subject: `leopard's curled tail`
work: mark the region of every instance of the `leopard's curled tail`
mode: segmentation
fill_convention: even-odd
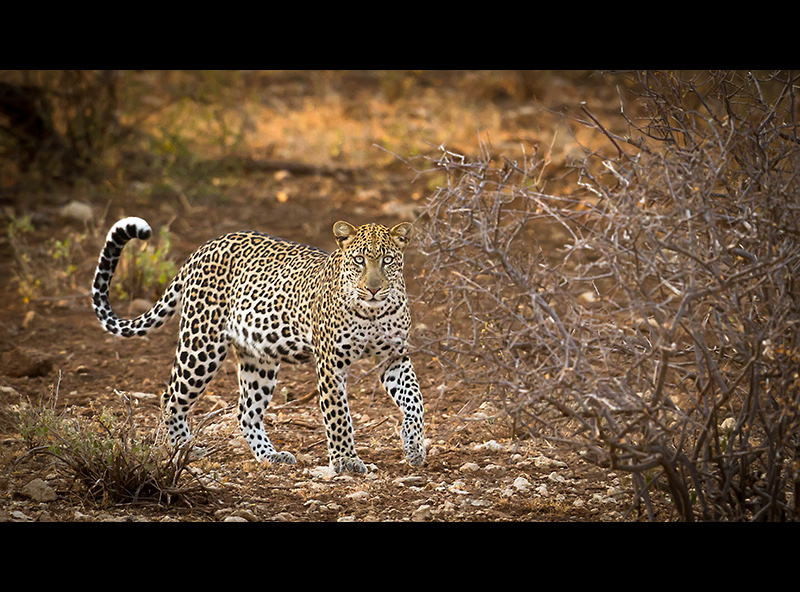
[[[92,296],[94,310],[104,329],[112,334],[126,337],[146,335],[153,329],[162,325],[175,313],[179,306],[181,289],[176,277],[170,284],[163,295],[150,310],[133,319],[124,319],[117,316],[112,309],[109,298],[109,290],[112,277],[124,247],[132,238],[147,240],[153,232],[145,220],[135,217],[129,217],[119,221],[110,229],[100,256],[93,283]]]

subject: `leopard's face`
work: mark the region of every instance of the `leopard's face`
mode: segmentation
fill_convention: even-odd
[[[401,223],[391,229],[375,224],[369,224],[356,228],[346,222],[337,222],[334,226],[334,233],[342,253],[340,277],[341,287],[347,304],[365,307],[380,307],[383,303],[393,301],[398,302],[405,297],[405,285],[403,275],[403,253],[410,237],[411,224]]]

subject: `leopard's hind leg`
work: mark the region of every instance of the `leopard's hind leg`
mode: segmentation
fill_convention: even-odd
[[[288,452],[276,450],[264,429],[264,415],[266,408],[272,397],[276,383],[279,362],[268,357],[257,357],[237,347],[236,352],[238,360],[238,376],[240,392],[238,416],[241,431],[256,458],[260,461],[278,462],[292,464],[296,463],[295,457]]]
[[[168,386],[162,395],[161,406],[171,445],[177,446],[189,439],[190,434],[187,417],[193,405],[205,391],[208,385],[221,366],[227,354],[228,346],[227,338],[220,332],[206,333],[196,332],[192,323],[182,316],[180,324],[179,340]]]

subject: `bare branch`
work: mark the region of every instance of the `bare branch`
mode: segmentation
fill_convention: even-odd
[[[624,138],[606,131],[612,128],[583,107],[594,128],[617,149],[617,158],[589,156],[572,196],[538,193],[533,171],[545,165],[524,154],[522,168],[511,157],[494,160],[485,146],[477,162],[443,148],[434,168],[447,172],[447,183],[432,196],[418,227],[426,262],[421,299],[443,311],[441,325],[420,334],[421,350],[435,354],[451,379],[475,388],[476,397],[497,399],[516,429],[572,449],[601,466],[633,474],[634,500],[652,520],[667,510],[683,520],[776,520],[799,519],[800,465],[800,379],[796,373],[800,357],[800,156],[796,139],[795,74],[722,72],[680,73],[636,72],[645,118],[637,125],[628,108],[619,111],[631,134]],[[624,153],[619,140],[641,149],[636,157]],[[567,240],[553,248],[556,227]]]

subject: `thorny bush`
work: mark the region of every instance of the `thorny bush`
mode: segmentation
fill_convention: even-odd
[[[633,486],[632,514],[651,520],[797,520],[800,516],[800,363],[800,206],[796,74],[711,73],[685,74],[645,72],[612,76],[619,85],[624,134],[613,133],[583,105],[579,122],[597,130],[606,141],[606,155],[587,152],[572,194],[556,196],[541,192],[543,161],[525,156],[521,162],[492,157],[485,145],[475,162],[443,148],[435,167],[447,172],[447,181],[431,198],[418,225],[425,263],[420,299],[440,312],[440,323],[419,335],[420,347],[438,358],[453,380],[471,384],[482,397],[499,403],[517,435],[531,435],[574,450],[598,466],[630,473]],[[544,251],[540,237],[562,237],[562,249]]]

